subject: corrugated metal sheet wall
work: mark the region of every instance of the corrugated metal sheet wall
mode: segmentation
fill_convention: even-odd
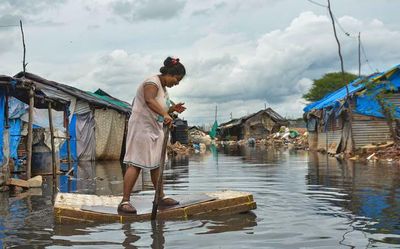
[[[318,148],[318,133],[316,132],[309,132],[308,135],[308,141],[309,149],[313,151],[316,151]]]
[[[334,131],[329,131],[326,133],[318,133],[318,150],[327,150],[327,146],[326,146],[328,143],[328,148],[331,150],[336,150],[336,149],[340,142],[342,134],[342,130],[338,130]],[[336,151],[328,151],[332,153],[336,153]],[[326,141],[326,135],[328,139]]]
[[[372,120],[368,121],[359,121],[355,120],[353,123],[353,127],[354,139],[356,146],[356,148],[367,145],[367,144],[383,142],[388,141],[392,141],[390,131],[386,121],[385,120],[373,121]],[[400,108],[400,94],[396,93],[397,94],[391,94],[383,97],[396,106]]]
[[[331,153],[336,153],[341,139],[342,134],[342,130],[337,130],[333,131],[329,131],[327,134],[328,138],[328,152]]]
[[[317,149],[320,150],[326,150],[326,142],[327,144],[326,137],[326,133],[319,132],[318,135],[318,144]]]
[[[384,119],[380,120],[353,120],[353,135],[356,149],[371,143],[377,143],[384,142],[392,140],[388,125]],[[328,131],[327,133],[319,132],[312,135],[309,139],[309,144],[318,135],[318,141],[317,150],[327,150],[326,145],[328,142],[328,147],[331,151],[335,144],[339,145],[342,133],[342,130],[338,130],[334,131]],[[396,94],[385,95],[385,98],[396,106],[400,108],[400,94]],[[328,126],[330,130],[333,129],[332,125],[330,122]],[[328,140],[326,140],[326,136],[328,136]]]
[[[382,120],[376,121],[378,120],[353,120],[353,135],[356,149],[357,148],[367,145],[367,144],[383,142],[392,140],[391,137],[388,125],[387,125],[386,121]]]

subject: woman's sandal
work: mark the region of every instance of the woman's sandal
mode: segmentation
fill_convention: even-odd
[[[118,206],[118,210],[117,208],[118,213],[127,214],[137,214],[137,211],[130,202],[131,201],[122,201]],[[129,208],[126,208],[127,207]]]
[[[163,207],[170,206],[174,206],[179,204],[179,202],[168,196],[165,196],[161,198],[160,202],[160,206],[165,206]]]

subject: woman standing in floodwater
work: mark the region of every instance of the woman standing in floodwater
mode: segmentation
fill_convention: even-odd
[[[151,173],[151,178],[154,188],[156,188],[159,171],[163,138],[164,138],[163,125],[172,125],[172,117],[168,114],[175,111],[181,113],[186,109],[183,103],[174,104],[170,101],[166,87],[167,89],[178,85],[186,73],[185,67],[180,62],[178,58],[173,58],[169,57],[165,59],[164,64],[160,69],[160,74],[148,78],[138,87],[131,114],[128,125],[128,131],[126,139],[126,151],[124,159],[124,163],[127,167],[124,177],[124,181],[123,198],[118,207],[118,212],[136,214],[136,209],[130,202],[130,196],[132,189],[136,182],[141,169],[149,169]],[[166,196],[161,188],[161,200],[160,205],[168,206],[178,204],[178,201]]]

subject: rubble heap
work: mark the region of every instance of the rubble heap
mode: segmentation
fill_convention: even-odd
[[[168,145],[167,150],[169,155],[178,155],[176,154],[183,155],[187,155],[194,151],[192,147],[187,145],[184,145],[177,141],[177,142],[173,143],[175,144]]]
[[[286,127],[282,127],[280,131],[272,134],[267,137],[266,143],[267,145],[282,146],[290,146],[295,149],[302,150],[307,150],[308,148],[308,132],[303,128],[290,129]]]
[[[207,146],[211,144],[211,140],[212,141],[210,136],[204,132],[198,129],[193,129],[188,129],[189,143],[196,144],[204,144]]]
[[[375,156],[379,159],[381,160],[383,159],[390,162],[392,161],[400,163],[400,145],[393,144],[393,145],[380,150],[376,152]]]
[[[388,162],[395,162],[400,163],[400,145],[396,144],[395,145],[393,141],[389,141],[387,142],[376,144],[372,144],[364,146],[359,150],[356,153],[354,157],[350,158],[352,160],[360,160]]]

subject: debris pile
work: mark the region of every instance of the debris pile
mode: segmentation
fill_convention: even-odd
[[[176,154],[183,155],[187,155],[193,152],[193,148],[190,146],[184,145],[177,141],[177,142],[173,143],[175,144],[168,145],[167,149],[168,153],[168,154],[173,155],[178,155]]]
[[[280,131],[275,133],[271,134],[264,139],[260,139],[250,138],[242,140],[236,141],[220,141],[219,143],[222,145],[226,145],[230,146],[235,145],[248,145],[253,146],[258,145],[277,146],[281,146],[290,147],[299,150],[308,150],[308,133],[305,128],[290,129],[286,127],[282,127]]]
[[[266,140],[266,144],[268,145],[281,146],[290,146],[295,149],[302,150],[307,150],[308,148],[308,133],[305,128],[290,129],[286,127],[282,127],[279,132],[274,133],[268,136]]]
[[[1,186],[0,192],[4,192],[10,190],[15,193],[20,193],[30,188],[41,188],[43,182],[43,178],[39,175],[34,177],[27,180],[25,180],[14,178],[9,178],[6,182],[4,186]]]
[[[380,160],[385,160],[389,162],[396,162],[400,163],[400,145],[397,145],[393,144],[393,145],[382,149],[376,152],[374,156],[375,156]]]
[[[357,151],[355,156],[349,159],[354,160],[364,160],[371,161],[392,162],[396,162],[400,163],[400,145],[395,144],[391,141],[381,143],[377,144],[371,144],[364,146],[359,150]]]
[[[200,144],[202,143],[208,146],[211,144],[211,137],[203,131],[196,127],[193,127],[188,130],[189,142],[189,143],[196,144]]]

